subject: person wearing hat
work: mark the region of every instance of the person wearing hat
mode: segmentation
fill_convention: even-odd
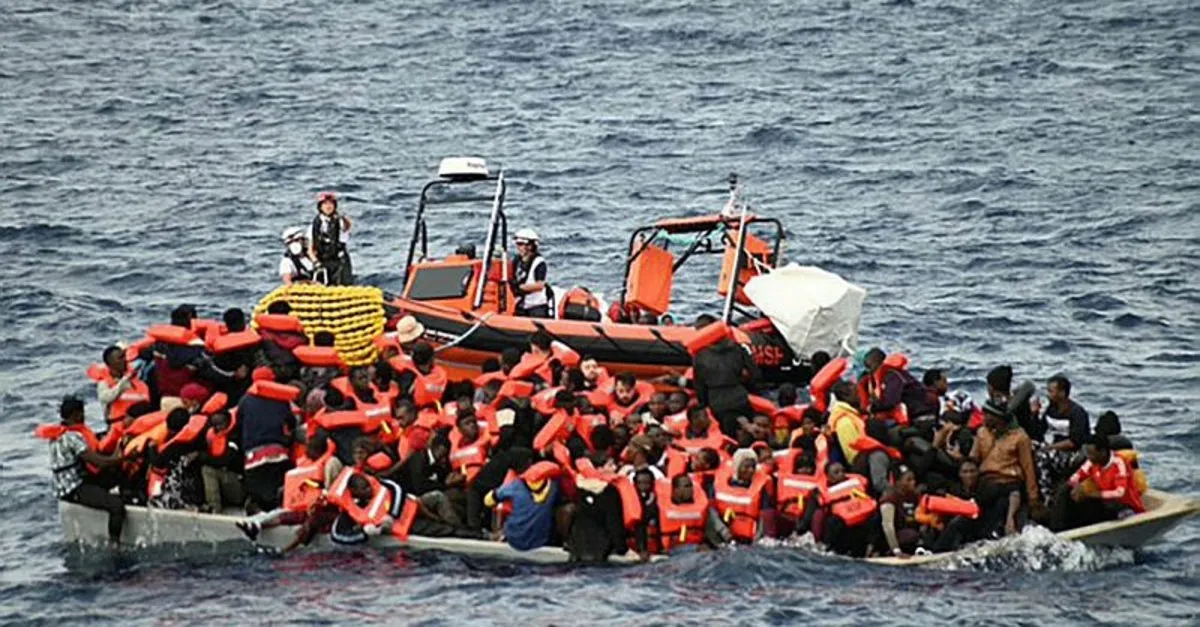
[[[1039,509],[1039,492],[1030,437],[1016,424],[1007,404],[990,399],[983,404],[984,425],[979,429],[969,457],[979,462],[980,478],[979,492],[976,500],[983,514],[986,532],[999,530],[1002,524],[1006,536],[1019,532],[1018,515],[1023,503],[1028,503],[1031,509]]]
[[[533,229],[525,228],[515,233],[515,240],[517,255],[514,261],[514,277],[510,285],[517,298],[515,314],[519,316],[538,318],[551,318],[551,290],[547,281],[547,263],[539,252],[539,235]]]
[[[286,286],[296,282],[309,282],[313,280],[315,268],[312,259],[308,256],[307,235],[303,227],[289,227],[283,231],[281,238],[285,246],[284,252],[279,265],[279,274],[282,281]]]
[[[394,331],[383,334],[377,344],[383,357],[390,358],[399,354],[406,354],[411,351],[412,345],[418,340],[422,338],[426,330],[423,324],[411,315],[405,315],[396,322]]]
[[[325,285],[349,285],[353,283],[351,259],[347,247],[352,224],[350,219],[338,213],[338,199],[333,192],[322,192],[317,199],[317,214],[314,218],[308,235],[309,247],[309,256],[325,273]]]

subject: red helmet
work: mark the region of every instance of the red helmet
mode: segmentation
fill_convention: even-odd
[[[333,202],[336,207],[338,202],[338,198],[334,192],[324,191],[326,192],[320,192],[317,197],[317,203],[318,207],[324,202],[328,200]]]

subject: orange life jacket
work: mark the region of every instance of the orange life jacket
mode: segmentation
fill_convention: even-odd
[[[686,409],[677,413],[669,415],[663,418],[662,425],[664,430],[677,435],[681,435],[685,433],[688,425],[688,411]]]
[[[939,496],[927,494],[921,497],[915,516],[918,521],[941,529],[943,523],[943,519],[956,516],[964,516],[971,519],[977,519],[981,512],[977,503],[973,500],[967,500],[952,496]]]
[[[161,425],[164,425],[169,412],[161,410],[138,416],[125,429],[125,435],[132,437],[139,436]]]
[[[111,403],[106,408],[106,420],[111,424],[122,420],[127,416],[129,408],[136,404],[150,401],[150,391],[147,385],[135,376],[130,379],[130,385]],[[87,374],[90,379],[103,384],[111,388],[118,384],[118,379],[114,377],[104,364],[92,364],[88,369]]]
[[[905,355],[898,353],[892,353],[886,357],[880,366],[870,377],[868,384],[876,396],[880,395],[887,375],[894,370],[902,370],[906,368],[909,362]],[[902,426],[906,426],[910,423],[906,407],[903,402],[899,402],[896,406],[888,410],[874,413],[873,418],[881,420],[891,420]]]
[[[260,335],[253,331],[248,329],[243,331],[214,336],[210,336],[206,337],[206,344],[210,352],[216,355],[220,355],[230,352],[248,349],[257,346],[261,341]]]
[[[254,322],[258,329],[281,333],[303,333],[304,329],[302,321],[292,316],[284,314],[260,314],[255,317]]]
[[[203,345],[203,341],[191,329],[169,324],[157,324],[149,327],[147,331],[147,335],[156,341],[166,344],[179,346],[198,345]]]
[[[829,396],[831,387],[850,369],[850,361],[844,357],[839,357],[830,361],[813,376],[809,384],[811,401],[813,406],[823,413],[829,410]]]
[[[536,435],[533,443],[534,449],[538,451],[544,451],[554,442],[565,442],[570,435],[570,428],[574,422],[574,417],[565,410],[560,409],[555,411],[549,420]]]
[[[762,506],[763,496],[767,489],[769,477],[759,473],[755,474],[749,487],[737,486],[733,484],[734,471],[727,465],[723,465],[716,473],[714,484],[714,504],[718,513],[729,528],[735,538],[744,542],[751,542],[756,539]]]
[[[94,432],[84,424],[68,426],[57,424],[44,424],[36,426],[33,434],[39,438],[53,442],[69,432],[79,433],[83,438],[89,450],[100,451],[100,444]],[[91,464],[85,464],[85,469],[91,474],[98,474],[101,470]]]
[[[190,328],[201,338],[208,342],[228,332],[227,328],[220,320],[193,318],[190,323]]]
[[[372,404],[359,399],[349,382],[348,377],[343,376],[332,380],[330,384],[348,399],[355,401],[356,410],[362,413],[369,419],[381,421],[392,416],[392,405],[388,397],[380,394],[375,386],[371,384],[372,392],[376,400]]]
[[[644,381],[638,381],[635,385],[633,398],[629,404],[625,405],[620,404],[617,400],[615,391],[616,381],[614,380],[609,384],[588,394],[588,399],[594,407],[604,409],[609,418],[611,424],[623,422],[638,409],[647,403],[656,391],[651,383]]]
[[[577,474],[581,477],[588,479],[597,479],[612,485],[616,490],[621,499],[624,525],[626,529],[633,529],[643,518],[643,509],[634,484],[630,477],[622,474],[606,472],[596,468],[588,458],[582,457],[576,463]]]
[[[438,406],[445,392],[448,376],[445,370],[440,365],[434,365],[428,374],[421,373],[415,366],[408,368],[408,372],[414,373],[414,379],[411,390],[412,401],[418,409],[422,409]]]
[[[667,476],[672,477],[685,472],[691,455],[704,448],[712,448],[716,450],[722,462],[732,459],[726,449],[732,441],[718,430],[711,429],[704,438],[689,438],[685,437],[674,441],[671,448],[667,450],[668,463]]]
[[[371,434],[381,429],[383,421],[377,417],[369,417],[363,412],[359,410],[347,410],[333,411],[321,410],[310,420],[312,424],[327,431],[331,431],[349,428],[357,428],[365,434]]]
[[[575,430],[585,442],[590,450],[595,449],[592,439],[592,434],[595,428],[601,425],[607,426],[608,422],[606,416],[599,414],[580,414],[575,417]]]
[[[849,473],[846,480],[834,485],[825,485],[821,487],[821,501],[823,505],[829,506],[832,514],[839,517],[851,528],[867,521],[878,510],[878,502],[867,494],[868,480],[863,476]]]
[[[802,474],[781,470],[778,474],[777,483],[778,505],[781,512],[786,515],[798,518],[804,514],[806,498],[814,490],[822,488],[824,484],[824,477],[816,474]]]
[[[270,400],[274,400],[288,402],[293,402],[298,398],[300,391],[298,388],[284,384],[279,383],[272,381],[260,380],[252,383],[246,394]]]
[[[191,416],[187,424],[172,437],[159,445],[158,450],[162,455],[174,448],[195,443],[207,426],[208,417],[199,413]],[[153,498],[160,495],[167,476],[168,469],[152,465],[147,476],[147,496]]]
[[[231,412],[229,425],[224,429],[219,431],[211,428],[206,435],[206,439],[209,455],[214,458],[222,457],[227,452],[229,441],[229,437],[237,426],[237,417],[236,412]]]
[[[144,455],[147,447],[152,444],[159,448],[166,441],[168,432],[165,420],[165,412],[155,412],[163,415],[157,423],[138,434],[132,433],[132,427],[126,431],[125,443],[121,446],[122,468],[127,475],[134,475],[141,469],[145,462]]]
[[[480,374],[473,379],[473,383],[476,388],[482,388],[494,381],[504,381],[508,378],[506,374],[501,371],[494,371],[488,373]]]
[[[772,421],[772,427],[778,436],[784,435],[799,427],[802,421],[803,415],[809,406],[805,405],[791,405],[776,409],[770,416]]]
[[[492,403],[493,407],[498,407],[503,400],[508,399],[524,398],[531,397],[534,393],[535,389],[533,384],[527,381],[522,381],[510,379],[503,383]]]
[[[352,468],[344,468],[327,493],[327,500],[338,507],[360,526],[379,525],[392,513],[393,499],[398,498],[404,499],[398,516],[394,519],[391,534],[401,540],[407,540],[410,530],[419,510],[416,500],[399,493],[395,494],[371,475],[360,473],[370,483],[373,495],[365,506],[360,506],[353,498],[348,489],[349,479],[358,472]]]
[[[547,415],[553,414],[556,409],[555,404],[555,399],[558,392],[565,388],[560,387],[549,387],[534,394],[530,399],[531,407],[540,414]]]
[[[676,546],[702,543],[705,538],[705,532],[709,507],[708,499],[700,483],[693,477],[693,499],[692,503],[678,504],[671,501],[671,479],[665,478],[657,481],[655,488],[659,511],[659,531],[663,549],[668,550]]]
[[[450,431],[449,438],[451,448],[449,459],[452,469],[464,474],[469,485],[487,461],[491,442],[490,438],[485,433],[481,433],[474,441],[464,444],[462,433],[457,429]]]
[[[292,353],[303,366],[314,368],[342,368],[344,364],[336,348],[332,347],[314,346],[302,345],[293,349]]]
[[[326,465],[333,458],[336,449],[332,441],[329,441],[325,453],[315,461],[302,457],[297,460],[297,467],[287,472],[284,479],[283,507],[290,511],[306,511],[322,497],[324,486]]]

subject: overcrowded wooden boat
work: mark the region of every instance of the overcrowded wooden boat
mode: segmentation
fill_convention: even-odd
[[[207,514],[185,511],[130,506],[122,539],[125,544],[138,548],[187,547],[217,550],[243,550],[252,545],[236,524],[245,520],[242,516]],[[1186,519],[1200,512],[1200,501],[1151,489],[1143,497],[1147,508],[1145,512],[1122,520],[1099,523],[1058,533],[1057,537],[1091,546],[1139,549],[1157,540]],[[371,547],[386,549],[395,548],[420,551],[430,550],[500,560],[546,564],[564,564],[570,562],[570,555],[560,547],[544,547],[528,551],[519,551],[502,542],[453,538],[430,538],[411,535],[405,542],[389,535],[379,535],[370,540]],[[59,502],[59,509],[66,541],[79,548],[107,546],[107,516],[105,512],[66,502]],[[954,552],[919,556],[868,558],[866,562],[879,565],[906,567],[926,566],[934,567],[952,562],[964,553],[978,551],[978,544]],[[281,550],[295,538],[296,527],[282,526],[262,530],[256,544]],[[326,534],[316,538],[306,551],[330,550],[335,546]],[[638,563],[636,557],[622,555],[610,558],[611,563],[630,565]]]

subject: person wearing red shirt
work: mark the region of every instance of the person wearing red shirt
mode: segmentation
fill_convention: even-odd
[[[1113,520],[1145,511],[1140,494],[1135,484],[1133,471],[1126,460],[1111,451],[1107,438],[1102,436],[1090,436],[1084,449],[1088,459],[1060,489],[1055,499],[1051,527],[1057,531]]]

